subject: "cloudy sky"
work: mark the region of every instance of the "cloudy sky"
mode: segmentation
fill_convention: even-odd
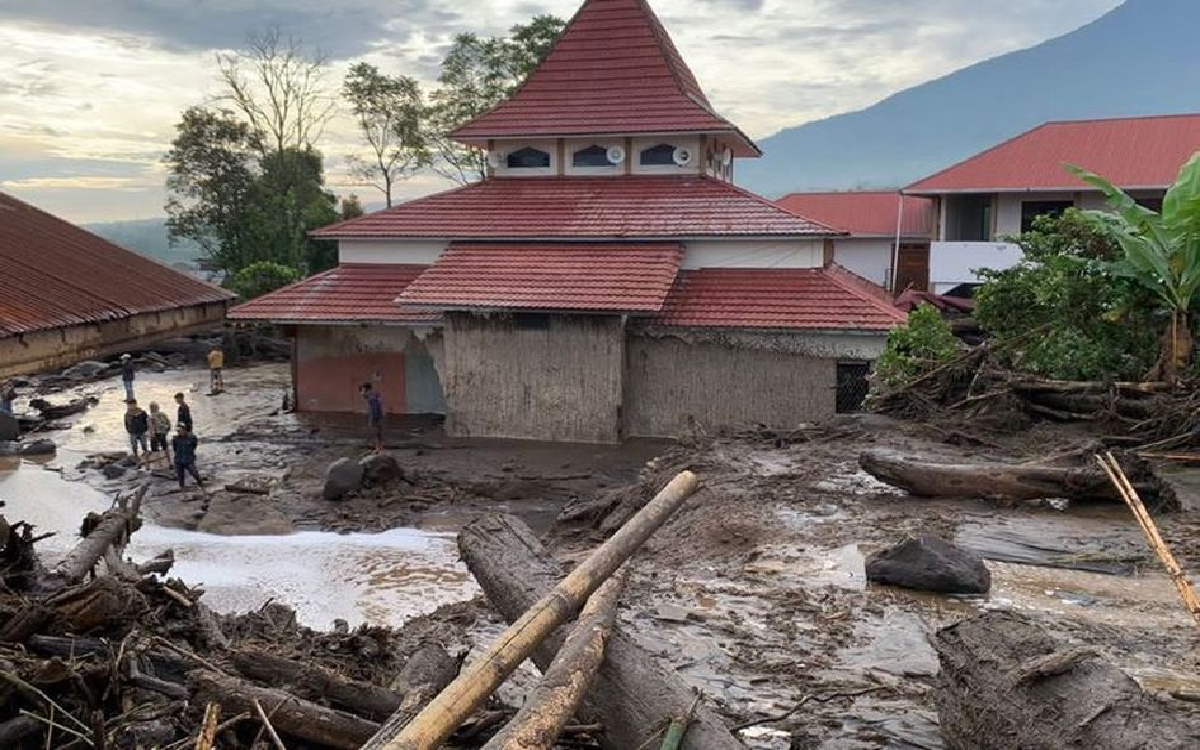
[[[164,196],[161,160],[181,111],[219,93],[213,60],[217,51],[239,47],[249,32],[275,26],[323,49],[335,62],[328,80],[335,86],[349,62],[366,58],[386,71],[431,80],[454,34],[466,30],[495,35],[541,11],[570,17],[580,0],[469,0],[443,4],[424,0],[69,0],[0,0],[0,188],[71,220],[88,222],[161,216]],[[986,58],[1065,33],[1117,6],[1121,0],[650,0],[717,107],[757,138],[784,127],[865,106],[894,92]],[[332,184],[339,193],[357,192],[369,201],[378,200],[369,187],[351,185],[341,169],[342,157],[356,149],[353,128],[343,119],[331,127],[323,144]],[[417,177],[400,188],[410,197],[441,187],[435,178]]]

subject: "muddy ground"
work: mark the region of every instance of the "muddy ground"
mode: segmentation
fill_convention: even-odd
[[[938,665],[926,638],[933,629],[985,608],[1014,608],[1033,614],[1061,637],[1096,647],[1184,713],[1200,698],[1200,666],[1193,650],[1195,628],[1125,510],[1117,507],[1001,506],[981,501],[921,500],[880,484],[857,469],[856,457],[866,447],[894,447],[934,455],[1014,458],[1058,451],[1088,438],[1081,432],[1043,429],[1015,435],[965,435],[865,415],[779,439],[765,435],[693,438],[686,444],[637,443],[617,448],[448,440],[431,423],[394,423],[387,434],[388,451],[400,461],[406,480],[334,504],[319,498],[323,472],[335,458],[367,454],[359,418],[308,420],[278,410],[288,377],[287,367],[271,365],[229,371],[225,395],[206,396],[203,371],[178,370],[143,378],[138,398],[168,403],[175,390],[188,391],[202,441],[200,457],[211,495],[176,491],[168,479],[159,477],[145,507],[151,518],[140,555],[174,545],[188,583],[234,581],[253,579],[262,596],[232,595],[211,602],[220,609],[251,608],[272,597],[298,607],[301,620],[327,627],[332,617],[392,626],[447,602],[469,600],[478,593],[453,551],[452,533],[480,512],[512,511],[546,534],[565,561],[579,559],[596,540],[593,534],[553,523],[562,506],[633,482],[647,460],[663,454],[658,470],[689,467],[700,473],[704,487],[638,556],[620,615],[625,627],[712,700],[754,747],[940,748],[930,692]],[[106,381],[85,387],[101,403],[53,436],[63,447],[46,482],[38,465],[0,466],[0,498],[21,490],[54,505],[71,486],[96,495],[126,490],[146,475],[134,471],[106,480],[88,456],[123,449],[118,383]],[[994,585],[988,598],[952,598],[866,585],[863,557],[910,534],[933,532],[954,540],[988,558]],[[1200,566],[1200,473],[1177,469],[1172,476],[1188,510],[1162,520],[1163,533],[1188,568]],[[481,604],[474,606],[476,641],[498,632],[499,623]],[[225,486],[253,487],[264,495],[229,491]]]

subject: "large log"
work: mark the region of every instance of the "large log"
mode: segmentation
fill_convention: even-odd
[[[81,539],[52,571],[45,586],[53,591],[82,581],[111,547],[116,547],[118,552],[133,531],[137,528],[140,505],[149,487],[149,483],[143,483],[130,500],[120,502],[118,506],[93,519],[90,515],[84,527]]]
[[[640,646],[617,625],[610,637],[594,686],[584,701],[586,721],[597,720],[605,726],[601,741],[607,750],[625,750],[642,747],[649,739],[661,733],[670,719],[685,714],[695,702],[695,693],[682,680],[659,665],[658,660]],[[554,587],[561,577],[561,568],[526,524],[511,515],[485,515],[459,533],[459,550],[490,602],[509,622],[516,621],[529,607]],[[744,745],[733,736],[718,716],[701,703],[682,746],[683,750],[744,750]],[[567,636],[565,627],[546,639],[533,654],[534,662],[543,670],[548,669]]]
[[[950,750],[1057,750],[1061,748],[1087,748],[1091,750],[1182,750],[1199,746],[1200,738],[1178,717],[1146,693],[1135,681],[1089,648],[1065,648],[1026,616],[997,610],[939,630],[934,640],[942,669],[934,696],[942,735]]]
[[[211,702],[218,703],[226,714],[257,713],[256,702],[262,706],[276,729],[285,734],[303,740],[345,750],[358,750],[379,728],[379,724],[348,713],[321,706],[276,689],[258,687],[228,675],[207,670],[196,670],[188,676],[195,702],[201,705]]]
[[[880,480],[922,497],[967,497],[1024,501],[1052,498],[1061,498],[1089,502],[1121,502],[1121,498],[1107,478],[1090,460],[1071,466],[1057,460],[1038,462],[1010,463],[940,462],[926,460],[890,450],[873,450],[862,454],[859,461],[861,468]],[[1156,507],[1175,507],[1176,500],[1169,486],[1142,470],[1143,480],[1134,483],[1140,494]]]
[[[615,620],[618,600],[626,575],[618,574],[609,580],[591,597],[567,635],[563,646],[537,686],[527,697],[524,706],[510,721],[506,727],[486,744],[483,750],[550,750],[591,686],[603,658],[605,645]]]
[[[232,663],[243,675],[276,687],[288,687],[290,691],[308,699],[324,699],[338,707],[364,717],[381,720],[393,713],[401,704],[404,695],[374,684],[349,679],[316,665],[277,656],[260,649],[236,649],[229,654]]]
[[[411,655],[391,685],[392,689],[403,693],[404,697],[400,705],[387,720],[373,738],[361,750],[371,750],[382,746],[396,736],[411,721],[440,693],[450,685],[459,674],[462,658],[451,657],[440,644],[426,643]]]
[[[390,750],[432,750],[440,746],[553,631],[576,614],[587,600],[696,490],[699,482],[693,472],[682,471],[631,519],[514,622],[472,665],[394,736],[389,736],[390,725],[366,747]]]

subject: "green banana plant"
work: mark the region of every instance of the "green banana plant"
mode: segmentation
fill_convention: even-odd
[[[1083,212],[1122,247],[1125,256],[1108,267],[1112,273],[1131,278],[1161,299],[1170,316],[1163,338],[1162,356],[1150,378],[1177,381],[1191,356],[1192,342],[1188,324],[1189,310],[1200,288],[1200,152],[1196,152],[1180,171],[1177,180],[1164,196],[1161,213],[1139,205],[1132,197],[1103,177],[1074,165],[1067,165],[1067,170],[1102,192],[1112,212],[1090,211]]]

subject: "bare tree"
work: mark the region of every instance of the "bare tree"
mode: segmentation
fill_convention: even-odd
[[[421,128],[424,108],[420,86],[416,80],[407,76],[390,76],[383,74],[374,66],[367,63],[358,63],[351,68],[343,82],[343,94],[355,115],[361,135],[371,150],[370,158],[348,157],[352,172],[384,193],[387,206],[392,207],[392,190],[396,181],[404,179],[430,162]]]
[[[289,149],[304,150],[313,146],[320,138],[333,112],[335,100],[324,84],[329,60],[320,52],[307,49],[301,40],[291,37],[283,37],[277,27],[248,37],[246,49],[238,52],[217,55],[220,75],[228,90],[225,97],[248,121],[253,129],[262,134],[264,143],[280,154]]]

